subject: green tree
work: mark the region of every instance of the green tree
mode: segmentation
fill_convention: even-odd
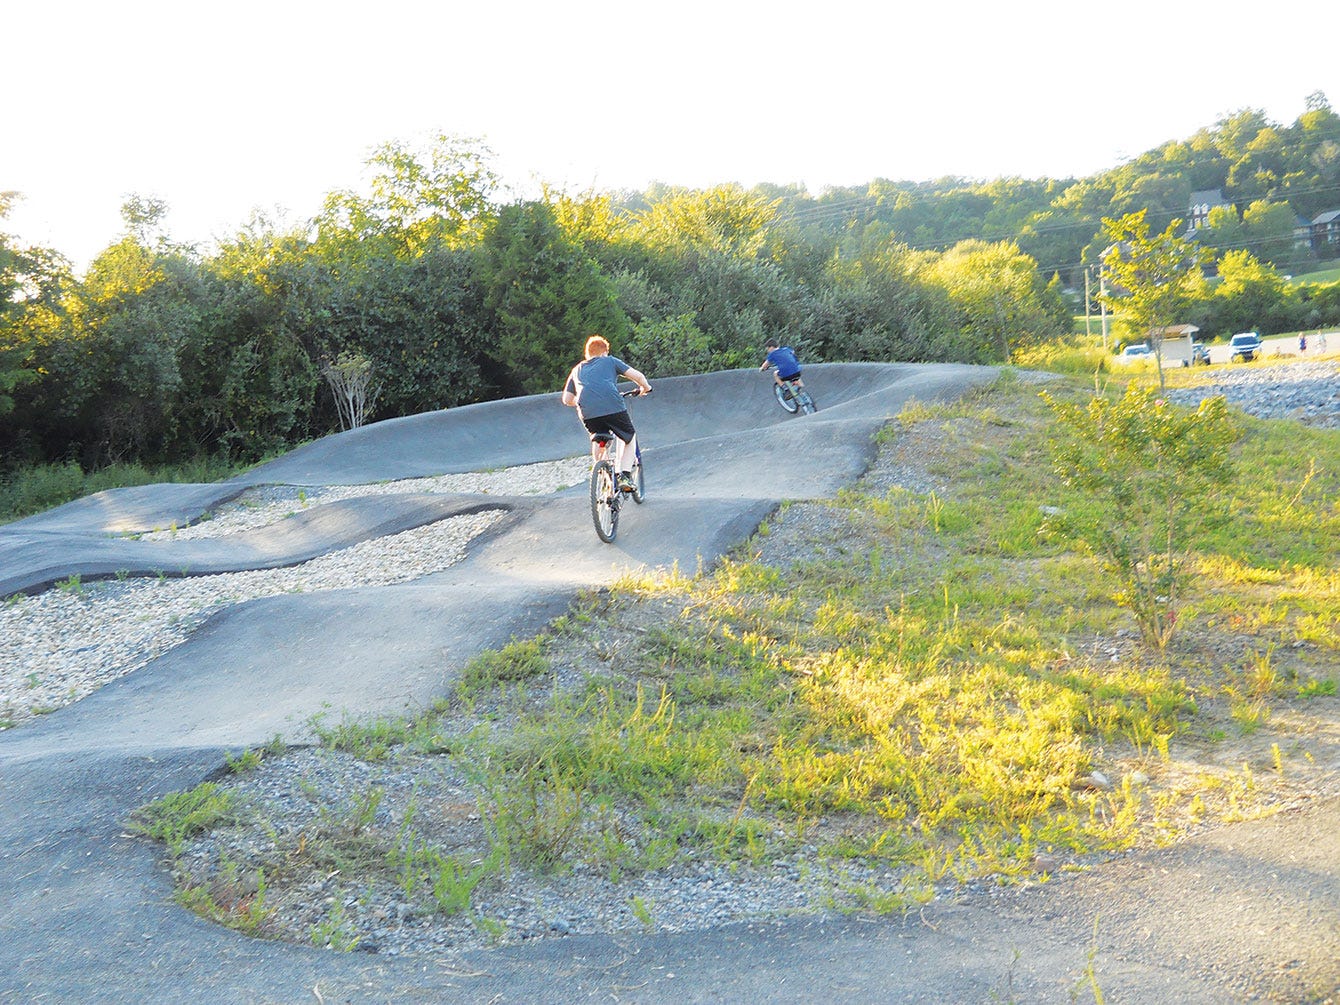
[[[1277,266],[1287,267],[1310,256],[1310,250],[1300,256],[1295,237],[1296,215],[1287,203],[1259,200],[1250,204],[1243,214],[1244,244],[1252,250],[1256,258]]]
[[[1120,400],[1096,395],[1083,406],[1055,400],[1047,391],[1042,394],[1058,418],[1049,443],[1060,478],[1085,494],[1049,523],[1053,531],[1080,541],[1121,578],[1116,601],[1133,612],[1144,642],[1161,650],[1170,641],[1176,626],[1184,583],[1189,539],[1194,528],[1223,511],[1217,500],[1231,482],[1233,467],[1228,453],[1236,437],[1223,396],[1205,399],[1194,412],[1155,398],[1152,389],[1130,382]]]
[[[678,252],[692,251],[729,258],[754,259],[766,254],[777,217],[778,200],[769,200],[760,193],[747,191],[735,185],[723,185],[704,191],[676,189],[657,201],[639,217],[631,232],[637,239],[653,248]]]
[[[338,255],[347,258],[349,238],[362,241],[381,239],[390,243],[400,256],[412,258],[437,245],[459,247],[474,244],[492,217],[492,196],[499,182],[490,164],[492,153],[481,140],[438,134],[419,145],[390,141],[376,149],[365,164],[372,171],[366,193],[342,190],[329,194],[317,222],[318,244],[334,244]]]
[[[627,334],[628,320],[616,301],[613,285],[580,245],[564,234],[549,203],[529,201],[504,208],[479,248],[479,270],[492,338],[488,352],[499,368],[495,377],[504,387],[530,394],[557,389],[589,334],[598,333],[609,339],[616,352]]]
[[[40,363],[45,371],[40,421],[49,455],[59,456],[67,449],[77,449],[86,468],[123,460],[167,460],[182,451],[177,439],[177,406],[192,390],[183,383],[181,362],[202,335],[203,288],[198,267],[183,256],[154,252],[127,236],[101,253],[64,303],[63,323],[43,352]]]
[[[157,229],[165,208],[160,203],[133,197],[122,207],[126,235],[99,254],[81,281],[64,283],[58,304],[29,314],[24,324],[29,352],[28,365],[42,374],[41,382],[24,395],[25,434],[39,459],[76,458],[88,468],[119,460],[171,461],[194,450],[180,438],[180,407],[195,390],[183,376],[183,360],[197,353],[205,334],[204,316],[207,303],[203,271],[194,257],[157,235],[153,249],[139,239]]]
[[[933,261],[924,273],[927,280],[942,289],[959,317],[958,326],[968,360],[1008,362],[1013,348],[1051,338],[1065,331],[1057,325],[1061,314],[1059,296],[1039,277],[1036,262],[1022,253],[1014,242],[990,242],[963,241]]]
[[[18,246],[10,235],[0,232],[0,417],[15,411],[15,393],[20,387],[34,384],[39,378],[39,371],[30,364],[32,353],[32,334],[30,328],[39,312],[49,314],[58,308],[62,288],[68,279],[68,268],[59,256],[46,249]],[[11,459],[16,451],[17,429],[11,424],[0,437],[0,442]],[[18,197],[15,192],[0,192],[0,221],[6,219]]]
[[[1246,250],[1228,251],[1219,262],[1220,281],[1214,290],[1213,299],[1217,307],[1216,316],[1226,330],[1235,331],[1259,328],[1265,331],[1280,330],[1285,311],[1287,284],[1273,267],[1258,260]]]
[[[476,401],[493,389],[481,378],[482,351],[478,335],[488,322],[474,256],[468,250],[439,245],[428,247],[410,261],[384,255],[364,258],[360,267],[346,273],[340,308],[333,312],[322,355],[343,351],[366,355],[373,367],[379,391],[376,414],[380,417],[411,414]]]
[[[189,361],[185,375],[193,390],[180,419],[189,436],[206,451],[219,450],[238,460],[255,460],[324,429],[316,420],[318,379],[315,361],[321,349],[318,335],[328,323],[333,290],[338,288],[326,263],[311,252],[301,232],[278,232],[269,222],[259,218],[221,247],[210,263],[206,345]]]
[[[1241,246],[1246,239],[1246,230],[1235,206],[1229,205],[1213,207],[1210,211],[1204,228],[1201,233],[1201,239],[1204,245],[1218,252]]]
[[[919,282],[915,277],[932,254],[913,252],[903,246],[893,246],[882,252],[872,252],[851,260],[837,255],[830,261],[809,338],[824,358],[847,360],[932,362],[960,359],[961,348],[947,295],[937,287]]]
[[[689,312],[668,320],[647,320],[635,324],[624,359],[644,372],[653,371],[659,376],[672,376],[704,373],[712,369],[713,358],[710,340],[695,324],[693,313]]]
[[[1151,236],[1144,210],[1115,220],[1105,218],[1103,222],[1112,243],[1101,257],[1107,277],[1107,292],[1103,295],[1110,310],[1120,311],[1133,330],[1144,334],[1155,351],[1160,387],[1166,386],[1159,350],[1163,331],[1177,323],[1188,303],[1192,289],[1209,255],[1209,250],[1179,236],[1182,225],[1181,219],[1174,219],[1161,234]]]

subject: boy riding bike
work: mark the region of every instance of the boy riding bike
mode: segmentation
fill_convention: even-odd
[[[576,408],[583,424],[590,433],[613,433],[617,439],[618,486],[625,491],[633,491],[631,474],[636,452],[636,432],[617,386],[618,379],[623,376],[637,384],[642,395],[651,393],[651,385],[641,372],[609,354],[609,342],[599,335],[592,335],[585,344],[585,359],[571,370],[561,396],[563,405]],[[593,442],[593,457],[597,448]]]
[[[776,341],[772,340],[765,345],[766,357],[759,369],[766,370],[771,367],[775,369],[774,380],[777,384],[787,381],[795,380],[800,387],[805,387],[801,378],[801,368],[793,348],[787,347],[779,347]]]

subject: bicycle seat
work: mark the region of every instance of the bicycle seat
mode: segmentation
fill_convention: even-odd
[[[604,432],[590,433],[590,438],[591,442],[604,446],[616,438],[613,433]]]

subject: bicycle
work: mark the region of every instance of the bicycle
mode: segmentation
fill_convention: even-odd
[[[774,381],[774,392],[780,406],[790,414],[796,414],[798,411],[808,415],[817,412],[817,406],[811,396],[798,377],[787,379],[779,379]]]
[[[639,506],[645,501],[645,474],[639,444],[635,449],[631,489],[619,489],[616,472],[618,437],[613,433],[590,433],[593,450],[593,463],[590,475],[590,504],[593,521],[597,535],[604,543],[611,543],[615,540],[623,497],[629,494]],[[639,395],[638,390],[620,392],[624,398]]]

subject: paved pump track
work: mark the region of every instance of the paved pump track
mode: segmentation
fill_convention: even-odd
[[[911,917],[741,924],[709,932],[621,937],[575,936],[472,954],[467,966],[339,953],[245,937],[202,920],[176,905],[156,848],[124,831],[130,812],[159,795],[194,786],[220,767],[226,754],[282,736],[298,740],[310,717],[326,709],[365,717],[423,706],[447,688],[447,676],[480,651],[535,631],[565,609],[577,592],[633,569],[695,569],[746,538],[783,498],[825,498],[855,479],[871,460],[871,435],[909,401],[952,397],[995,378],[995,370],[953,365],[831,364],[805,370],[820,412],[795,418],[779,410],[766,380],[751,370],[655,381],[656,394],[633,405],[647,458],[652,503],[630,515],[613,546],[596,543],[582,485],[549,498],[409,495],[321,506],[274,529],[201,542],[134,540],[112,534],[185,524],[251,486],[355,484],[512,466],[580,454],[585,437],[553,394],[499,401],[388,421],[319,440],[227,483],[109,491],[0,528],[0,594],[35,592],[76,574],[86,581],[119,573],[185,575],[289,565],[349,545],[481,508],[504,508],[506,515],[455,567],[404,585],[274,597],[243,603],[211,618],[187,642],[73,705],[0,735],[0,1002],[218,1002],[917,1001],[950,1002],[1090,1000],[1083,976],[1097,957],[1107,1001],[1217,1003],[1247,999],[1270,972],[1309,965],[1317,1002],[1334,994],[1315,960],[1340,958],[1340,870],[1336,803],[1228,829],[1164,851],[1126,858],[1045,893],[1021,889],[980,904],[937,902]],[[1096,944],[1093,919],[1108,918]]]

